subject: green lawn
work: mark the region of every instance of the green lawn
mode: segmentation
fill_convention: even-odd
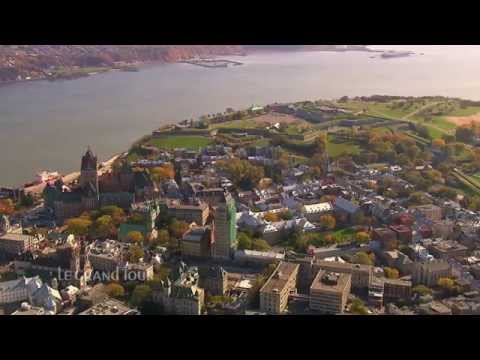
[[[327,151],[330,157],[337,157],[343,154],[348,154],[350,155],[359,154],[360,150],[359,146],[351,142],[335,142],[335,135],[327,135]]]
[[[206,137],[201,136],[185,135],[176,135],[172,136],[168,136],[160,138],[155,138],[150,140],[147,144],[150,145],[155,146],[161,149],[168,149],[181,148],[196,149],[207,146],[213,143],[213,139]]]
[[[392,108],[393,102],[383,103],[375,102],[349,101],[345,103],[338,104],[348,109],[359,111],[364,109],[372,115],[379,116],[383,116],[389,118],[399,119],[415,111],[423,106],[421,102],[415,103],[409,107],[402,107]]]
[[[213,123],[210,127],[211,129],[228,128],[256,128],[261,127],[259,128],[264,128],[264,126],[256,122],[255,120],[251,119],[242,119],[240,120],[235,120],[214,124]]]

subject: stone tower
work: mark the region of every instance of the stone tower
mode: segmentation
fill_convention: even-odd
[[[98,193],[98,180],[97,167],[98,169],[97,157],[93,153],[89,146],[87,151],[82,158],[81,165],[81,172],[79,182],[80,187],[85,188],[91,183],[96,188]]]

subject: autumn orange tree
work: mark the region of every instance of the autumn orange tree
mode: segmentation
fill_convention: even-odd
[[[130,242],[138,244],[144,241],[144,238],[141,232],[137,231],[132,231],[127,234],[127,240]]]
[[[14,212],[15,208],[13,201],[10,199],[0,199],[0,214],[3,215],[10,215]]]
[[[156,167],[152,169],[151,170],[152,179],[157,182],[159,182],[170,179],[173,179],[175,175],[175,171],[173,165],[170,163],[163,165],[159,167]]]
[[[271,222],[277,222],[281,220],[279,214],[273,212],[269,212],[264,215],[264,220]]]
[[[325,228],[325,229],[332,230],[335,228],[336,224],[336,220],[334,216],[330,215],[324,215],[320,217],[320,222],[321,226]]]

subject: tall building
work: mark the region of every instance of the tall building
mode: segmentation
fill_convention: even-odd
[[[436,260],[434,261],[414,262],[412,272],[412,280],[413,284],[422,284],[430,287],[437,285],[437,281],[442,277],[450,277],[452,272],[450,264],[444,260]]]
[[[310,309],[316,311],[327,314],[343,313],[347,302],[348,295],[350,294],[352,274],[340,273],[336,273],[323,270],[320,270],[313,281],[310,290]]]
[[[260,290],[260,310],[270,314],[281,314],[287,308],[289,295],[296,292],[297,278],[300,265],[289,262],[281,262],[277,267],[273,273],[265,283]]]
[[[214,248],[214,257],[219,258],[230,258],[233,254],[236,248],[236,209],[235,202],[230,193],[225,192],[222,201],[217,206],[214,211],[214,239],[215,243]]]

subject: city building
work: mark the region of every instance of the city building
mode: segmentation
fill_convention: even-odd
[[[309,306],[311,310],[326,314],[336,314],[344,312],[349,293],[350,295],[352,274],[333,272],[320,270],[314,279],[310,288],[310,299]]]
[[[18,279],[4,282],[0,282],[0,304],[7,304],[25,301],[31,302],[32,294],[36,292],[42,285],[42,280],[38,277],[27,278],[22,276]]]
[[[122,244],[114,240],[99,241],[98,240],[90,246],[87,256],[94,271],[99,271],[109,273],[116,271],[123,259],[122,258],[123,251]]]
[[[183,236],[180,243],[181,251],[182,255],[186,256],[201,257],[210,257],[212,253],[213,242],[212,233],[210,226],[192,226]]]
[[[32,251],[36,249],[38,245],[39,239],[31,235],[24,234],[20,231],[11,231],[0,235],[0,254],[11,255],[15,255],[23,253],[27,251]]]
[[[192,204],[182,204],[177,200],[169,200],[166,204],[167,208],[167,212],[169,216],[178,220],[182,220],[188,223],[194,222],[200,226],[204,226],[206,223],[209,216],[209,207],[207,203],[200,201],[196,203]]]
[[[374,307],[381,308],[383,307],[384,299],[384,283],[385,282],[380,279],[376,278],[370,285],[368,292],[368,303],[369,305]]]
[[[342,197],[337,197],[334,202],[334,210],[338,218],[343,220],[343,222],[348,223],[352,223],[356,215],[362,211],[359,206],[346,199]]]
[[[318,222],[319,221],[321,216],[324,215],[333,211],[333,207],[331,203],[327,202],[321,202],[323,203],[318,203],[314,204],[306,205],[303,206],[303,212],[308,221]]]
[[[134,173],[125,162],[118,174],[104,174],[102,179],[99,178],[98,171],[98,160],[89,147],[81,159],[81,168],[78,183],[68,186],[64,184],[62,179],[58,179],[53,183],[47,183],[42,194],[45,201],[45,207],[53,210],[58,224],[62,224],[66,219],[76,217],[86,211],[90,211],[96,209],[101,206],[112,205],[116,205],[126,209],[135,201],[150,199],[154,198],[154,185],[150,177],[150,173],[145,169]]]
[[[205,290],[209,294],[216,296],[222,296],[226,294],[228,287],[228,273],[220,266],[212,266],[208,267],[199,267],[199,286]]]
[[[195,267],[188,268],[185,263],[180,262],[169,275],[168,279],[160,282],[159,286],[154,287],[152,294],[153,301],[162,306],[165,313],[169,314],[192,315],[201,315],[204,304],[204,289],[200,288],[198,283],[199,277],[198,269]]]
[[[429,287],[436,286],[439,278],[444,277],[449,277],[451,274],[451,266],[447,261],[443,260],[433,260],[435,261],[417,262],[413,262],[412,273],[412,280],[413,284],[421,284],[425,285]]]
[[[105,315],[109,316],[118,315],[137,315],[139,314],[137,310],[132,309],[127,306],[122,302],[111,298],[107,298],[102,301],[96,304],[84,311],[79,313],[78,315],[87,315],[91,316],[98,315]]]
[[[411,294],[412,282],[407,280],[397,279],[383,279],[384,287],[384,295],[383,293],[384,301],[387,302],[401,300],[408,300],[411,298]]]
[[[432,255],[433,255],[437,258],[441,259],[446,260],[457,257],[459,258],[466,257],[468,253],[468,248],[465,246],[455,241],[451,240],[446,240],[442,241],[434,241],[428,248]]]
[[[412,229],[408,226],[400,224],[396,225],[393,225],[389,228],[396,233],[397,239],[400,243],[402,243],[407,244],[412,242]]]
[[[438,206],[432,204],[428,204],[426,205],[419,205],[411,208],[412,212],[417,212],[419,213],[428,219],[434,221],[438,221],[442,219],[442,208]]]
[[[214,208],[214,251],[213,253],[215,258],[221,258],[228,259],[232,257],[236,248],[236,209],[235,202],[230,193],[225,193],[222,201]]]
[[[296,292],[297,279],[299,268],[298,264],[287,262],[280,262],[276,269],[270,276],[260,290],[260,310],[270,314],[280,314],[284,312],[287,307],[289,295]]]
[[[377,241],[379,242],[382,249],[388,251],[395,250],[398,246],[397,233],[394,231],[388,228],[375,228],[372,233],[372,240]]]
[[[373,274],[373,266],[367,265],[358,264],[344,263],[337,261],[315,260],[313,264],[313,270],[314,274],[321,270],[340,273],[351,274],[351,285],[352,289],[356,289],[360,290],[364,289],[368,289],[372,280]]]

